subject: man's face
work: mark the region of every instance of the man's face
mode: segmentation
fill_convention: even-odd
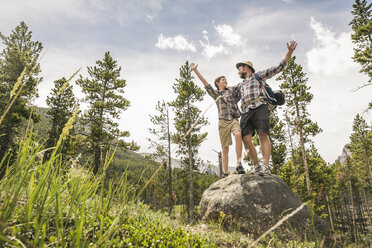
[[[244,79],[251,74],[251,69],[246,65],[243,65],[239,66],[238,71],[238,75],[239,73],[240,78]]]

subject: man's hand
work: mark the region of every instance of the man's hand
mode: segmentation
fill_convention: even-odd
[[[288,51],[293,52],[295,49],[297,45],[297,43],[296,42],[292,40],[293,41],[291,41],[288,43],[287,44]]]
[[[191,63],[190,66],[192,70],[198,69],[197,68],[198,65],[194,63]]]
[[[293,52],[296,48],[297,44],[296,42],[292,40],[293,41],[291,41],[288,43],[287,44],[288,51],[287,52],[283,59],[286,62],[288,62],[291,57]]]

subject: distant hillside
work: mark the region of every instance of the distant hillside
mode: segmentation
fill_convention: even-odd
[[[48,133],[51,127],[50,115],[49,117],[47,114],[48,108],[39,107],[35,107],[35,112],[41,116],[41,121],[35,124],[34,129],[34,131],[38,134],[41,141],[45,141],[48,137]],[[126,163],[132,164],[136,164],[140,163],[143,164],[147,164],[151,162],[151,161],[145,158],[141,155],[137,153],[130,151],[124,151],[120,149],[117,149],[115,155],[115,159],[122,162],[119,162],[124,165]],[[26,126],[27,125],[27,121],[26,120],[25,125]]]
[[[203,161],[202,161],[198,168],[201,173],[211,174],[215,175],[219,175],[219,170],[218,165],[210,164],[206,163]],[[182,168],[181,162],[179,159],[171,158],[172,168]],[[159,157],[154,160],[159,163],[163,161],[164,160],[168,161],[168,157],[166,156],[163,157]],[[145,156],[150,155],[150,153],[139,153],[140,155]],[[229,167],[229,171],[232,172],[236,169],[232,167]]]
[[[48,137],[48,133],[50,129],[51,125],[50,117],[47,114],[48,108],[39,107],[35,107],[35,112],[41,116],[41,121],[35,124],[35,130],[34,130],[39,136],[42,140],[46,140]],[[27,122],[24,124],[27,125]]]
[[[182,168],[181,161],[178,159],[171,158],[172,169],[173,168]],[[159,163],[163,161],[164,160],[166,160],[168,163],[168,157],[166,156],[162,156],[164,157],[159,157],[155,158],[155,161]],[[140,155],[144,157],[149,155],[152,153],[137,153]]]
[[[151,153],[138,153],[131,151],[125,151],[118,149],[115,155],[115,159],[113,167],[117,169],[122,172],[127,166],[131,167],[135,165],[139,165],[147,167],[147,166],[155,168],[155,165],[163,160],[163,158],[157,158],[154,162],[144,157]],[[46,140],[48,137],[48,131],[50,130],[51,124],[50,118],[47,114],[48,108],[38,107],[34,110],[41,116],[41,121],[35,124],[35,131],[39,136],[42,141]],[[199,166],[199,172],[209,174],[219,175],[219,170],[218,165],[209,164],[202,162]],[[172,158],[172,168],[182,168],[181,163],[179,159]],[[235,168],[229,166],[229,171],[234,172]],[[164,159],[168,160],[166,156]]]

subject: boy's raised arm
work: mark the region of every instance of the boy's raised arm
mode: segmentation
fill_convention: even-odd
[[[207,86],[209,84],[206,80],[200,73],[197,68],[198,65],[194,63],[191,63],[190,66],[191,68],[195,73],[204,85],[205,86]]]

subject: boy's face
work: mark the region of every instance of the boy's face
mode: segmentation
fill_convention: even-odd
[[[219,90],[224,90],[227,86],[227,81],[225,77],[222,77],[217,84],[217,85],[219,88]]]

